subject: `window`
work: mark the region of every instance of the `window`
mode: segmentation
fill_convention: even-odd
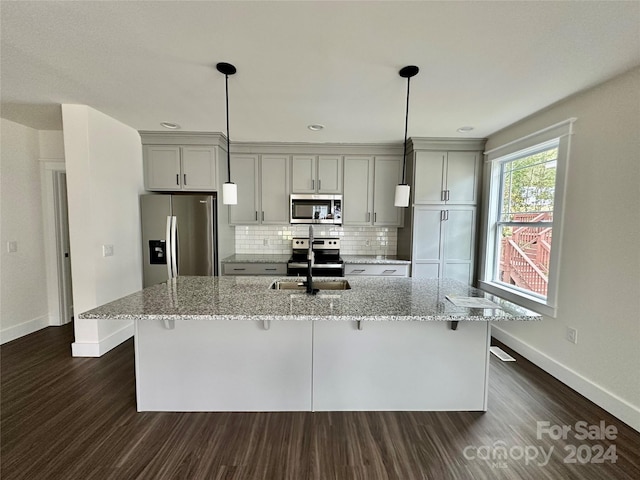
[[[488,194],[485,203],[487,210],[484,240],[484,259],[481,269],[480,287],[540,313],[555,316],[556,306],[556,291],[559,272],[559,255],[565,178],[569,147],[569,136],[574,118],[524,138],[487,152],[488,185],[484,185]]]

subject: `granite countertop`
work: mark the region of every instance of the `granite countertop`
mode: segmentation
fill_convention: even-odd
[[[255,276],[251,277],[224,276],[220,277],[179,277],[174,280],[153,286],[79,315],[78,318],[102,319],[199,320],[288,320],[383,321],[453,321],[540,320],[541,316],[526,309],[453,280],[371,277],[348,278],[351,290],[325,290],[313,296],[300,291],[268,289],[274,280],[291,281],[292,277]],[[500,305],[500,309],[473,309],[457,307],[444,297],[451,294],[462,296],[482,296]],[[345,278],[314,278],[317,283]]]
[[[341,255],[341,257],[345,263],[352,264],[402,264],[411,265],[411,260],[398,259],[396,255]]]
[[[222,263],[287,263],[291,256],[291,254],[234,254],[221,260]]]
[[[223,259],[221,263],[287,263],[291,256],[290,254],[234,254]],[[350,264],[405,264],[410,265],[411,261],[399,259],[395,256],[389,255],[340,255],[344,262]]]

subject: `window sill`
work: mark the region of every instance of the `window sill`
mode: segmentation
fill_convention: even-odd
[[[544,300],[506,287],[503,285],[493,282],[479,281],[478,284],[479,289],[500,297],[505,299],[511,302],[543,315],[555,318],[557,314],[557,307],[549,304]]]

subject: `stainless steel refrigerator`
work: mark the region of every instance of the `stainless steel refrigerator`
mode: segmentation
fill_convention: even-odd
[[[143,284],[145,288],[165,281],[169,278],[184,275],[209,276],[218,274],[217,269],[216,198],[215,194],[149,194],[140,196],[143,249]]]

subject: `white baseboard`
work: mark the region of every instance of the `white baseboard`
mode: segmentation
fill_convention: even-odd
[[[49,315],[47,314],[33,319],[23,323],[0,330],[0,344],[6,343],[44,328],[48,327],[50,323]]]
[[[132,321],[131,323],[98,342],[72,342],[72,357],[99,357],[111,350],[130,338],[134,335],[134,326]]]
[[[640,430],[640,408],[631,404],[613,393],[608,391],[540,351],[523,342],[504,330],[492,325],[491,332],[492,336],[524,357],[557,379],[639,432]]]

